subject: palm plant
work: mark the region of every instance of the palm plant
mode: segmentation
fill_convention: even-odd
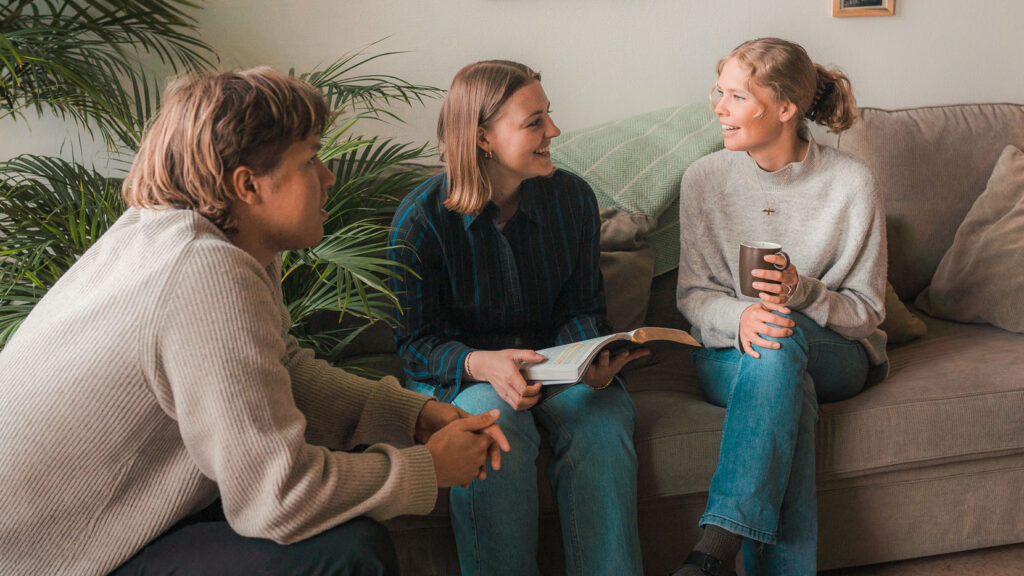
[[[332,109],[346,111],[327,132],[320,156],[336,176],[335,189],[328,199],[324,241],[308,250],[286,252],[283,256],[283,293],[293,321],[292,332],[302,344],[311,348],[320,356],[333,359],[351,371],[375,374],[373,358],[348,359],[340,356],[344,347],[377,321],[394,327],[397,298],[386,286],[386,279],[394,275],[393,264],[385,258],[389,221],[402,195],[424,179],[425,171],[414,169],[395,170],[395,166],[411,164],[425,156],[426,145],[416,147],[391,140],[354,136],[350,133],[359,121],[401,120],[391,111],[391,105],[419,103],[442,92],[437,88],[413,84],[389,75],[356,75],[355,71],[369,62],[396,53],[388,52],[367,56],[361,51],[342,57],[319,71],[300,76],[324,92]]]
[[[440,93],[436,88],[412,84],[391,76],[358,74],[361,66],[392,53],[369,55],[359,50],[303,77],[323,90],[333,108],[343,111],[327,133],[321,155],[338,180],[330,195],[324,241],[315,248],[283,254],[283,291],[293,319],[292,334],[322,355],[338,361],[345,346],[368,326],[380,321],[391,325],[396,298],[385,286],[391,264],[384,257],[388,221],[399,197],[424,177],[418,172],[393,168],[423,158],[426,148],[354,134],[361,122],[397,120],[392,105],[420,103]],[[196,7],[186,0],[23,0],[0,7],[0,117],[27,121],[27,109],[70,119],[91,134],[95,129],[110,149],[133,153],[144,126],[158,106],[158,75],[141,63],[145,55],[154,55],[173,72],[208,69],[217,55],[197,38],[187,10]],[[124,171],[109,176],[61,158],[24,155],[0,164],[0,348],[5,344],[38,300],[125,209],[119,194]],[[345,366],[368,374],[373,372],[361,363]]]
[[[142,54],[155,56],[173,71],[202,69],[211,66],[212,50],[194,36],[194,25],[183,9],[196,6],[187,0],[12,0],[0,7],[0,114],[0,119],[9,116],[23,116],[28,107],[40,114],[45,111],[74,120],[84,129],[98,128],[108,147],[135,146],[159,94],[158,79],[139,63]]]

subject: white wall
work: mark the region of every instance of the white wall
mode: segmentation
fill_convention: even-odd
[[[1005,101],[1024,102],[1024,2],[1012,0],[897,0],[895,17],[832,18],[830,0],[212,0],[196,16],[203,38],[217,49],[226,68],[268,64],[285,72],[291,66],[303,72],[386,36],[391,37],[370,50],[411,52],[382,59],[366,70],[394,74],[407,80],[447,88],[453,73],[464,64],[489,57],[519,60],[541,71],[556,121],[565,130],[681,103],[704,101],[713,82],[715,61],[745,39],[762,36],[778,36],[802,43],[816,62],[841,66],[851,76],[860,105],[890,108],[959,102]],[[29,134],[21,123],[0,122],[0,159],[22,152],[56,153],[67,132],[60,124],[33,120],[34,131]],[[367,132],[398,136],[404,140],[432,143],[439,102],[401,112],[408,125],[364,127]]]

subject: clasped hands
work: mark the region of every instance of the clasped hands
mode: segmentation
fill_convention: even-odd
[[[496,423],[499,417],[499,410],[493,410],[474,416],[456,406],[431,399],[423,405],[416,423],[415,441],[425,444],[433,460],[438,488],[460,485],[465,487],[475,478],[486,479],[488,457],[494,470],[500,469],[502,451],[506,452],[510,450],[509,442]]]
[[[753,287],[758,290],[761,300],[745,309],[740,317],[739,335],[741,346],[744,352],[754,358],[760,358],[760,354],[754,349],[753,345],[771,349],[779,349],[780,343],[764,337],[769,336],[779,338],[791,336],[795,323],[792,319],[780,316],[774,313],[791,314],[791,309],[785,305],[789,300],[799,280],[799,276],[795,266],[790,263],[785,269],[755,269],[751,272],[754,277],[770,282],[754,282]],[[777,254],[771,254],[764,257],[764,261],[781,266],[785,265],[789,262],[785,257]]]

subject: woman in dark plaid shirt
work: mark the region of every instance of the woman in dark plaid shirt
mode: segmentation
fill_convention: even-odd
[[[426,181],[403,200],[394,218],[390,257],[413,271],[398,268],[402,281],[393,284],[403,306],[396,341],[405,366],[406,386],[475,413],[499,408],[501,425],[511,444],[511,452],[502,455],[501,469],[487,472],[485,479],[451,491],[451,515],[463,574],[526,575],[538,573],[538,499],[536,463],[543,428],[554,452],[549,471],[558,501],[568,574],[642,574],[636,519],[636,457],[632,439],[636,410],[616,374],[625,363],[648,352],[641,350],[597,358],[579,384],[544,386],[524,381],[519,365],[544,359],[533,350],[609,334],[599,262],[600,219],[594,194],[584,179],[552,166],[549,141],[560,133],[549,115],[549,103],[536,72],[518,63],[485,60],[458,71],[443,105],[438,130],[446,171]]]

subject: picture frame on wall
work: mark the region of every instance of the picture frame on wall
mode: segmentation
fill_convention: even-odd
[[[890,16],[894,14],[894,6],[895,0],[832,0],[832,17],[839,17],[883,16]]]

